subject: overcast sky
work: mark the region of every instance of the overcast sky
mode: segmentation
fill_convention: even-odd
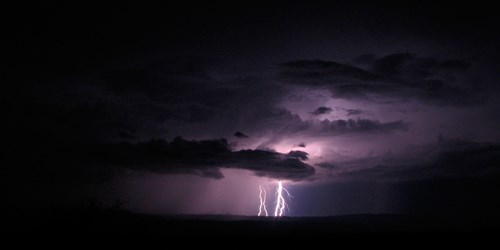
[[[13,208],[83,207],[95,201],[108,205],[119,199],[125,201],[129,210],[150,213],[195,213],[256,215],[259,207],[259,184],[269,191],[268,203],[272,208],[277,181],[283,181],[292,195],[287,216],[314,216],[365,213],[416,213],[449,214],[493,213],[500,207],[497,200],[500,165],[500,37],[498,31],[498,7],[479,4],[403,2],[305,1],[300,3],[280,2],[193,3],[150,5],[134,2],[111,5],[90,1],[63,4],[49,1],[37,5],[11,7],[20,14],[12,22],[12,78],[7,85],[9,139],[16,161],[5,166],[10,175],[8,200]]]

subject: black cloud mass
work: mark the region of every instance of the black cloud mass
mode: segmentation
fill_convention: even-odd
[[[500,175],[500,56],[498,52],[500,41],[498,7],[492,4],[407,1],[245,1],[222,3],[215,2],[165,1],[157,4],[123,1],[116,5],[99,1],[48,1],[30,4],[19,2],[5,9],[16,18],[7,17],[7,60],[9,77],[3,83],[4,131],[7,160],[4,165],[9,209],[40,207],[81,207],[87,197],[94,196],[109,202],[116,199],[129,200],[131,210],[148,213],[240,214],[255,215],[258,201],[259,184],[268,189],[282,179],[297,196],[290,206],[290,215],[308,216],[358,213],[369,214],[419,211],[417,199],[432,208],[432,202],[404,194],[405,189],[385,188],[387,183],[415,187],[415,195],[436,197],[434,188],[427,188],[426,182],[453,182],[450,194],[463,182],[480,187],[454,196],[479,197],[478,204],[490,204],[497,200]],[[443,195],[443,211],[455,211],[456,200],[448,203]],[[495,184],[481,186],[482,181]]]
[[[315,116],[324,114],[328,114],[332,112],[332,109],[328,107],[319,107],[314,111],[310,113],[314,115],[315,115]]]
[[[392,155],[387,155],[376,158],[368,158],[362,160],[367,164],[371,166],[358,169],[349,169],[349,162],[323,162],[316,165],[320,167],[333,170],[336,175],[357,179],[372,179],[393,181],[400,180],[454,179],[475,178],[479,178],[487,176],[496,176],[500,175],[500,145],[489,143],[480,143],[472,142],[460,139],[450,139],[439,137],[436,143],[409,149],[409,154],[404,157],[396,157]]]
[[[373,55],[360,56],[356,61],[361,65],[357,66],[332,61],[316,60],[307,60],[291,61],[281,65],[281,75],[283,83],[288,83],[314,87],[325,87],[331,91],[332,97],[336,98],[361,99],[368,99],[376,101],[401,101],[412,99],[435,105],[470,105],[478,102],[481,93],[460,81],[460,75],[472,66],[466,60],[441,60],[430,57],[418,57],[414,54],[408,53],[395,53],[378,58]],[[320,114],[321,110],[316,111]]]
[[[235,168],[251,170],[259,176],[298,181],[314,175],[314,168],[303,162],[307,157],[307,153],[299,151],[292,151],[287,154],[261,150],[248,150],[232,151],[226,139],[215,140],[189,141],[177,136],[173,141],[169,142],[159,139],[143,143],[132,144],[128,143],[101,145],[92,146],[85,150],[79,151],[75,157],[85,155],[84,159],[88,164],[103,165],[109,164],[114,166],[163,173],[184,173],[219,179],[224,177],[219,168]]]

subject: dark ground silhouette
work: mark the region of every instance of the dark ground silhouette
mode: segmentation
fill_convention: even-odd
[[[280,217],[282,218],[225,215],[151,215],[135,213],[124,210],[110,209],[87,209],[85,210],[54,210],[50,212],[29,214],[18,212],[13,212],[8,216],[6,226],[2,229],[7,233],[30,233],[63,234],[67,233],[90,234],[124,234],[169,236],[208,235],[294,235],[300,236],[345,235],[396,234],[404,235],[421,234],[483,234],[500,232],[500,218],[484,218],[479,216],[468,218],[428,216],[394,215],[387,214],[381,215],[366,214],[324,217]]]

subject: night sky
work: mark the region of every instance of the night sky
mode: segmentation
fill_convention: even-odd
[[[100,1],[43,2],[36,4],[19,4],[6,11],[17,14],[7,23],[9,36],[9,79],[4,82],[4,118],[7,154],[13,160],[3,164],[7,188],[7,209],[36,210],[98,206],[108,207],[121,201],[129,211],[157,214],[215,214],[256,215],[259,207],[259,185],[268,189],[268,209],[273,210],[275,185],[281,180],[291,194],[286,216],[317,216],[378,213],[472,216],[476,214],[495,215],[500,209],[500,57],[499,7],[482,3],[402,1],[325,1],[281,2],[235,1],[231,3],[168,1],[162,4],[147,4],[140,1],[105,4]]]

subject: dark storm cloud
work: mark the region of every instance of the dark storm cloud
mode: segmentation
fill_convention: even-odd
[[[230,135],[220,131],[234,131],[244,128],[247,133],[254,135],[260,122],[268,117],[260,111],[273,109],[284,89],[264,78],[239,76],[216,78],[207,68],[210,63],[195,56],[161,56],[160,59],[145,60],[137,64],[123,65],[110,64],[107,68],[101,68],[89,73],[81,80],[79,75],[67,76],[62,80],[49,81],[41,78],[41,82],[25,86],[26,97],[18,102],[24,102],[19,113],[24,115],[26,130],[30,132],[29,124],[37,123],[41,130],[46,130],[63,141],[66,136],[71,142],[84,141],[112,142],[135,139],[140,141],[163,136],[168,133],[194,137],[212,134],[217,137],[226,137]],[[185,128],[190,126],[200,126],[187,132]],[[206,124],[215,121],[223,126]]]
[[[354,119],[342,120],[344,119],[334,120],[331,121],[327,119],[322,121],[321,122],[321,131],[328,133],[363,133],[367,132],[380,133],[388,133],[398,131],[407,131],[409,124],[401,120],[384,123],[376,120],[362,119]]]
[[[128,114],[132,111],[138,115],[133,116],[147,121],[154,120],[159,124],[171,122],[177,124],[199,125],[215,121],[228,126],[227,130],[240,129],[245,129],[245,132],[254,134],[253,125],[272,115],[269,110],[273,110],[286,88],[264,77],[248,77],[243,74],[229,77],[212,72],[208,69],[215,64],[206,59],[202,59],[192,56],[172,56],[134,67],[130,66],[123,70],[112,70],[101,74],[101,78],[93,83],[107,91],[107,97],[113,96],[119,100],[112,100],[113,105],[129,107]],[[184,131],[175,134],[185,135]],[[243,139],[239,133],[234,135]],[[212,130],[206,133],[217,133]],[[274,114],[280,116],[279,112]]]
[[[114,95],[129,103],[137,112],[149,113],[149,118],[154,118],[161,122],[168,120],[178,120],[193,123],[200,123],[212,119],[221,105],[223,96],[230,96],[236,94],[228,88],[221,86],[228,83],[221,83],[211,77],[205,70],[206,62],[197,57],[179,56],[173,56],[150,62],[142,66],[130,67],[123,69],[111,69],[101,73],[100,79],[96,79],[94,83],[109,91],[108,96]],[[116,104],[125,106],[120,102]]]
[[[281,79],[285,83],[314,87],[327,87],[334,98],[344,98],[371,99],[375,101],[386,101],[388,97],[398,101],[415,99],[425,103],[439,105],[461,105],[472,104],[478,101],[478,96],[482,92],[471,91],[471,86],[461,81],[460,76],[472,65],[464,60],[442,60],[430,57],[422,57],[409,53],[397,53],[378,58],[370,54],[359,57],[355,61],[363,66],[362,67],[330,61],[318,60],[309,60],[291,61],[281,65]]]
[[[254,171],[256,175],[279,179],[287,179],[297,181],[314,175],[315,169],[302,161],[307,159],[307,153],[300,151],[292,151],[288,154],[262,150],[250,150],[232,151],[229,144],[225,139],[213,140],[189,141],[178,137],[170,142],[160,139],[142,143],[132,144],[128,143],[116,144],[105,144],[93,146],[84,151],[91,164],[109,164],[115,166],[141,170],[145,170],[162,173],[184,173],[219,179],[224,177],[219,168],[236,168]]]
[[[350,178],[371,179],[375,178],[385,180],[399,181],[417,179],[468,178],[477,178],[500,175],[500,145],[489,143],[479,143],[458,139],[448,139],[440,138],[437,143],[418,148],[418,150],[410,155],[398,156],[384,156],[373,158],[361,159],[357,162],[362,162],[365,166],[357,166],[357,163],[340,163],[324,162],[316,165],[326,168],[332,166],[338,175]]]
[[[277,179],[302,180],[312,176],[315,172],[314,168],[305,163],[296,157],[281,153],[263,150],[240,150],[232,153],[229,157],[228,163],[240,168],[252,170],[259,176],[265,176]]]
[[[286,155],[293,158],[297,158],[303,160],[303,161],[308,160],[309,156],[308,158],[308,153],[303,151],[298,150],[292,151],[291,151]]]
[[[376,56],[373,54],[364,54],[354,59],[354,62],[358,64],[366,64],[370,65],[376,60]]]
[[[400,72],[403,66],[409,62],[415,59],[415,55],[408,53],[397,53],[395,54],[391,54],[377,60],[375,60],[372,66],[373,68],[373,72],[379,75],[386,76],[390,77],[395,75]]]
[[[500,174],[500,144],[484,143],[479,143],[455,139],[456,140],[442,139],[441,137],[440,144],[442,149],[439,153],[434,163],[429,166],[429,169],[442,169],[445,174],[451,173],[452,176],[455,173],[461,175],[472,175],[470,176],[485,174]]]
[[[387,120],[368,113],[377,108],[352,103],[362,111],[337,110],[325,97],[323,102],[296,99],[301,111],[280,109],[287,95],[302,96],[302,89],[288,84],[328,89],[333,97],[382,101],[416,100],[437,105],[472,104],[485,92],[498,94],[498,84],[482,84],[483,80],[496,81],[498,74],[498,9],[492,5],[457,3],[447,5],[400,2],[308,1],[303,3],[255,2],[215,3],[211,1],[194,5],[187,1],[164,1],[160,4],[131,3],[107,4],[102,1],[67,1],[63,4],[51,1],[29,4],[18,1],[9,30],[14,32],[9,69],[14,79],[5,83],[8,112],[4,119],[7,124],[7,153],[14,163],[5,164],[8,208],[16,209],[14,200],[27,204],[26,208],[53,201],[64,203],[81,195],[72,189],[84,184],[99,193],[116,195],[127,192],[111,183],[112,179],[129,184],[115,173],[136,173],[121,168],[162,173],[184,173],[218,179],[223,177],[221,168],[245,169],[270,178],[300,180],[313,175],[314,169],[305,162],[307,155],[298,151],[280,153],[261,150],[234,151],[225,140],[200,141],[200,138],[231,138],[247,143],[239,147],[252,147],[260,140],[271,140],[266,148],[281,147],[279,139],[286,138],[287,146],[306,141],[312,152],[320,147],[326,159],[334,158],[325,151],[338,145],[330,135],[354,135],[352,141],[366,147],[362,140],[372,140],[367,134],[404,132],[410,125],[398,119],[411,120],[416,132],[425,124],[435,124],[451,131],[470,126],[472,131],[456,131],[451,134],[474,134],[488,121],[498,121],[495,107],[488,108],[494,112],[458,123],[440,122],[460,113],[397,117],[396,113],[389,114]],[[424,173],[467,172],[471,165],[494,166],[496,148],[466,146],[461,151],[455,142],[447,150],[441,145],[442,154],[431,148],[429,155],[417,154],[422,161],[398,158],[367,159],[366,164],[377,168],[381,176],[420,176],[419,168],[424,167]],[[348,116],[342,120],[303,120],[298,113],[310,112],[327,103],[339,114]],[[148,197],[156,192],[159,212],[166,208],[158,201],[166,199],[163,192],[176,194],[177,190],[155,190],[142,183],[134,192]],[[278,67],[282,82],[276,80],[275,63],[320,56],[328,59],[292,61]],[[199,140],[144,141],[178,134]],[[345,170],[343,162],[332,162],[328,170],[335,174]],[[377,143],[383,148],[398,139],[385,134]],[[195,197],[188,192],[173,202],[179,207]],[[453,53],[460,60],[421,56]],[[189,189],[199,184],[183,182],[187,178],[179,177],[179,187]],[[236,130],[252,136],[243,140],[233,136]],[[474,72],[479,68],[484,74],[462,77],[463,72]],[[357,58],[352,64],[347,62],[358,55],[360,51],[372,53]],[[141,210],[148,206],[139,202],[131,205]],[[209,199],[209,203],[220,203],[227,207],[222,199]],[[398,50],[416,52],[386,55]],[[340,203],[333,198],[323,205]],[[490,136],[498,141],[498,133],[492,132]],[[153,176],[139,182],[154,182]],[[96,182],[110,187],[99,188]],[[410,133],[403,138],[416,138]],[[226,212],[239,213],[229,208]]]
[[[332,109],[331,108],[322,106],[323,107],[318,107],[315,111],[311,112],[312,115],[317,116],[324,114],[328,114],[332,112]]]
[[[237,131],[234,135],[235,137],[242,138],[247,138],[250,137],[241,132]]]
[[[322,80],[334,79],[339,81],[341,80],[354,83],[360,81],[377,80],[378,76],[369,72],[351,65],[339,63],[333,61],[315,60],[300,60],[298,61],[292,61],[282,64],[281,66],[283,70],[282,75],[286,78],[301,80],[310,80],[306,83],[308,84],[320,86],[324,84]]]
[[[408,131],[410,125],[407,121],[399,120],[386,122],[382,122],[378,120],[360,118],[352,119],[341,119],[331,120],[327,119],[323,120],[304,120],[298,115],[292,113],[288,110],[284,109],[270,109],[261,114],[264,116],[259,119],[266,121],[268,126],[270,125],[281,134],[307,133],[308,134],[321,136],[336,135],[349,134],[384,133],[391,133],[401,131]]]

